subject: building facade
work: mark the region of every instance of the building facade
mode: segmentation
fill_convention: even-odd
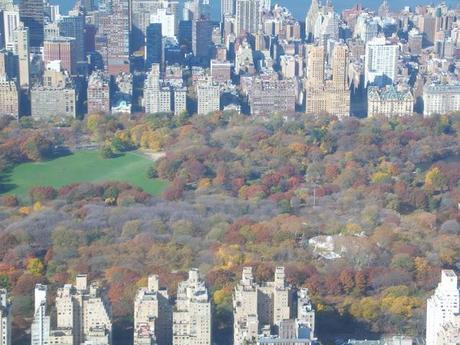
[[[325,47],[317,45],[309,46],[308,51],[307,78],[305,83],[306,99],[306,113],[311,114],[317,114],[326,113],[340,117],[346,117],[350,115],[350,99],[351,95],[348,80],[349,53],[346,45],[339,44],[335,46],[331,56],[332,62],[332,79],[326,79],[325,68]]]
[[[158,276],[154,275],[148,278],[148,286],[139,289],[134,302],[134,345],[142,345],[149,340],[151,343],[159,345],[169,345],[172,341],[172,306],[170,302],[167,290],[160,288]]]
[[[241,280],[234,290],[233,297],[234,323],[234,345],[257,344],[280,344],[293,345],[301,343],[308,343],[314,340],[315,316],[307,289],[296,291],[286,283],[284,267],[276,267],[274,281],[260,285],[255,283],[251,267],[244,267]]]
[[[368,87],[368,117],[385,116],[385,117],[404,116],[408,116],[413,114],[414,102],[415,101],[412,93],[409,88],[399,89],[399,90],[394,86],[387,86],[383,88],[375,87]]]
[[[460,292],[458,286],[458,278],[454,271],[450,270],[443,270],[441,274],[441,281],[438,285],[434,293],[427,301],[426,337],[426,345],[440,345],[441,341],[440,338],[445,329],[450,323],[455,321],[454,317],[460,313]]]
[[[0,345],[12,345],[11,338],[11,334],[12,330],[11,325],[12,321],[11,306],[6,289],[0,289]]]
[[[442,84],[426,84],[423,90],[424,116],[430,116],[434,114],[444,114],[456,111],[460,111],[460,84],[456,85]]]
[[[236,34],[239,35],[246,33],[257,33],[259,29],[260,21],[260,0],[236,0]]]
[[[397,74],[397,67],[399,56],[399,49],[398,45],[388,43],[384,37],[377,37],[367,43],[365,57],[365,85],[371,84],[374,85],[383,86],[395,83]]]
[[[213,78],[205,78],[205,79],[198,81],[196,88],[197,88],[197,113],[203,115],[209,114],[209,113],[220,110],[220,86],[211,79]]]
[[[268,116],[275,113],[283,114],[295,112],[296,96],[296,92],[295,94],[296,87],[293,80],[264,80],[260,78],[256,78],[253,83],[252,88],[249,94],[249,99],[251,114],[257,116]]]
[[[31,89],[31,116],[37,119],[50,119],[56,117],[66,117],[75,118],[77,113],[76,104],[76,91],[72,86],[60,87],[59,88],[51,87],[38,86]]]
[[[87,97],[87,114],[94,114],[101,113],[106,114],[110,113],[111,108],[110,95],[110,79],[104,72],[100,71],[96,71],[91,74],[88,82]]]
[[[199,271],[196,269],[189,270],[189,276],[187,280],[179,283],[177,293],[176,306],[173,315],[173,345],[212,345],[211,328],[211,303],[209,294],[204,282],[200,277]]]
[[[6,115],[11,116],[17,118],[19,117],[19,93],[17,85],[15,81],[0,77],[0,116],[4,116]]]

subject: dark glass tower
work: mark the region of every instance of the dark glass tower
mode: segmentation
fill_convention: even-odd
[[[19,9],[20,19],[24,24],[25,27],[29,28],[30,40],[30,46],[35,48],[43,46],[44,36],[44,4],[43,0],[21,0],[19,4]]]
[[[162,63],[163,57],[162,26],[158,23],[152,23],[147,27],[146,34],[146,55],[145,59],[146,63],[146,69],[150,68],[152,64],[157,63]]]

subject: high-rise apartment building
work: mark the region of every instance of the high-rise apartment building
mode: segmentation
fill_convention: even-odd
[[[365,57],[365,85],[372,84],[372,85],[383,86],[397,82],[396,81],[397,71],[397,67],[399,56],[399,49],[398,45],[388,43],[384,37],[377,37],[367,43]]]
[[[129,57],[130,53],[130,34],[131,30],[130,19],[130,0],[113,0],[111,4],[111,12],[106,23],[107,41],[107,70],[110,75],[116,75],[120,73],[129,73],[130,71]]]
[[[110,92],[110,78],[104,72],[100,71],[95,71],[90,75],[88,83],[87,94],[87,114],[94,114],[101,113],[106,114],[110,113]]]
[[[198,81],[196,86],[197,90],[197,101],[198,105],[197,112],[199,114],[205,115],[215,111],[220,111],[220,88],[219,84],[214,82],[210,77]]]
[[[145,112],[150,114],[161,113],[161,112],[168,113],[172,112],[177,115],[187,110],[186,105],[187,89],[180,83],[168,83],[160,79],[160,66],[157,64],[153,64],[152,69],[148,72],[147,77],[144,83],[144,102]]]
[[[235,10],[236,0],[221,0],[221,21],[223,21],[223,18],[227,16],[232,16],[235,14]]]
[[[34,311],[34,316],[33,321],[31,327],[31,345],[49,345],[50,329],[50,317],[47,313],[47,285],[38,284],[35,286]]]
[[[260,21],[260,0],[236,0],[236,34],[238,35],[246,33],[257,33],[259,29]]]
[[[11,306],[6,289],[0,289],[0,345],[12,345],[11,338],[11,325],[12,321]]]
[[[427,313],[426,336],[426,345],[442,345],[440,336],[443,332],[443,330],[449,323],[454,322],[455,315],[460,314],[460,292],[458,286],[458,280],[457,276],[453,270],[443,270],[441,274],[441,281],[438,285],[433,295],[427,300]]]
[[[7,10],[3,11],[3,20],[4,34],[3,36],[5,49],[12,51],[15,51],[15,31],[18,27],[20,23],[19,11],[18,8],[12,8],[11,10]]]
[[[170,345],[172,341],[172,306],[170,302],[167,290],[160,288],[158,276],[154,275],[148,278],[148,286],[139,289],[134,302],[134,345],[143,345],[148,340],[152,343],[159,345]]]
[[[63,87],[54,87],[34,86],[31,90],[31,116],[37,119],[49,119],[55,117],[66,117],[75,118],[77,113],[76,104],[76,90],[70,85]]]
[[[331,55],[332,65],[332,75],[331,79],[326,79],[325,68],[325,47],[320,45],[315,45],[309,46],[308,53],[308,57],[306,87],[306,112],[310,114],[317,114],[326,113],[342,117],[350,116],[350,91],[348,83],[348,75],[349,55],[347,46],[343,44],[336,44]]]
[[[318,1],[319,0],[312,0],[309,10],[306,17],[305,24],[305,32],[307,40],[311,42],[312,41],[314,40],[315,27],[318,17],[320,13],[320,7]]]
[[[29,57],[30,53],[29,34],[30,31],[29,28],[25,27],[21,24],[15,29],[15,40],[16,54],[18,55],[19,65],[19,84],[20,88],[27,89],[30,87],[30,62]]]
[[[21,0],[19,3],[19,9],[20,19],[24,24],[25,27],[29,29],[30,37],[30,46],[36,48],[42,47],[44,39],[44,0]]]
[[[173,345],[211,345],[211,303],[209,294],[204,282],[200,277],[199,271],[196,269],[189,270],[189,276],[187,280],[179,283],[177,292],[176,307],[173,316]]]
[[[17,85],[14,80],[10,80],[0,76],[0,116],[6,116],[4,115],[12,116],[18,119],[19,113],[19,93]]]
[[[233,297],[234,321],[234,345],[242,345],[250,343],[279,343],[289,345],[294,345],[300,343],[307,343],[314,339],[315,315],[308,293],[308,289],[301,289],[297,292],[286,283],[284,267],[276,267],[274,281],[266,283],[262,285],[255,283],[251,267],[244,267],[241,280],[234,290]]]
[[[423,90],[424,116],[430,116],[434,114],[444,114],[456,111],[460,111],[460,85],[456,84],[426,84]]]

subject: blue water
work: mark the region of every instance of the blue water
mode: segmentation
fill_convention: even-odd
[[[304,20],[307,11],[310,5],[310,0],[272,0],[272,4],[277,3],[286,7],[289,8],[296,18],[300,20]],[[343,9],[351,7],[358,2],[367,7],[377,9],[382,0],[331,0],[338,11],[342,11]],[[390,8],[393,10],[398,10],[406,6],[415,6],[422,3],[437,3],[439,0],[389,0]],[[61,7],[61,13],[64,14],[73,7],[75,0],[51,0],[52,3],[59,4]],[[210,0],[212,7],[214,18],[218,19],[220,8],[220,0]],[[448,0],[446,2],[452,6],[460,5],[460,0]]]

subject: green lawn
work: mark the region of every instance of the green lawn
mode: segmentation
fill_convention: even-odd
[[[158,179],[154,180],[148,179],[146,174],[148,167],[153,163],[149,159],[133,153],[127,153],[111,159],[103,159],[98,151],[81,151],[74,154],[54,159],[49,161],[32,163],[26,163],[19,165],[3,177],[2,183],[4,187],[0,194],[15,194],[21,197],[26,196],[30,188],[37,186],[51,186],[57,188],[70,184],[80,182],[100,182],[115,181],[126,182],[141,188],[146,192],[155,195],[160,194],[166,186],[166,182]]]

